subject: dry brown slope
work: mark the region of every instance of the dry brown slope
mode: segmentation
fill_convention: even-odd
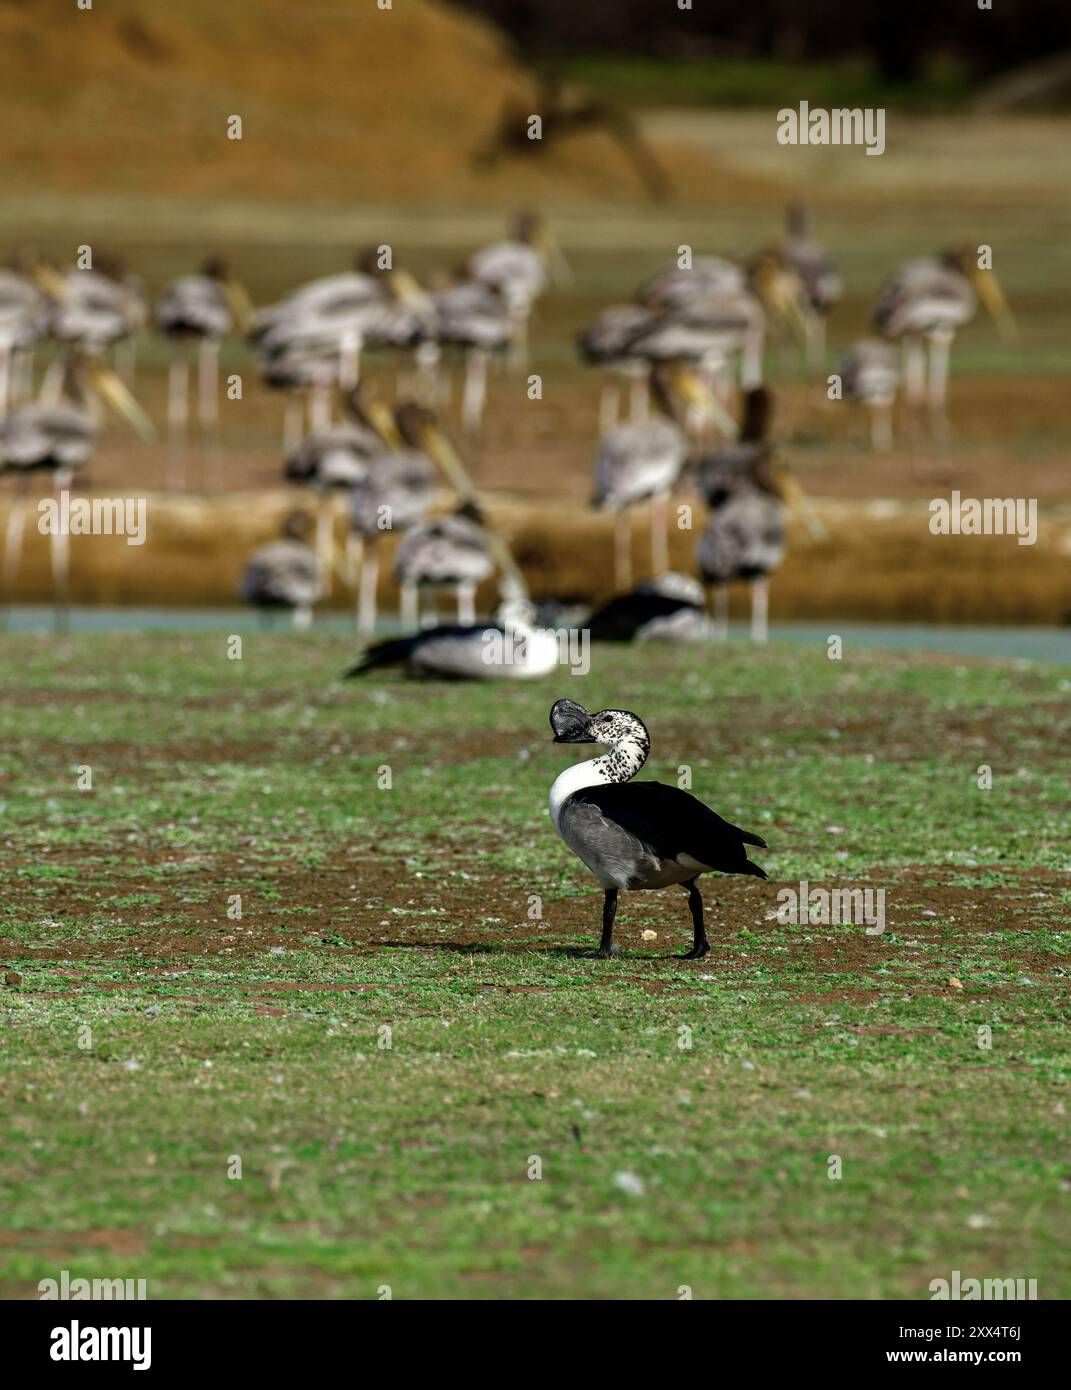
[[[498,30],[437,0],[399,0],[391,10],[379,10],[375,0],[159,0],[96,0],[93,10],[80,11],[73,0],[0,0],[0,156],[14,185],[71,193],[112,190],[149,196],[239,196],[283,200],[305,198],[336,202],[435,200],[492,202],[530,192],[534,197],[636,196],[636,179],[626,160],[606,136],[596,134],[571,141],[545,159],[515,161],[491,174],[472,169],[472,154],[488,137],[507,97],[533,90]],[[668,151],[669,162],[694,192],[696,158]],[[243,140],[227,139],[228,116],[242,116]]]

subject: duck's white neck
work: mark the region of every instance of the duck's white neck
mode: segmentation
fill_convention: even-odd
[[[549,794],[549,803],[552,818],[557,829],[562,808],[571,795],[587,787],[626,782],[636,775],[646,761],[650,746],[646,730],[640,724],[635,731],[616,741],[605,755],[570,766],[554,781]]]

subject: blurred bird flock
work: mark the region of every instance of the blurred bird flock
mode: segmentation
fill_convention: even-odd
[[[764,818],[771,880],[842,873],[912,886],[868,958],[827,927],[796,998],[784,995],[783,959],[721,958],[718,932],[766,933],[789,958],[817,940],[773,925],[761,881],[725,890],[708,957],[687,1005],[647,942],[681,927],[672,904],[632,946],[658,986],[612,985],[631,1043],[695,1006],[732,1039],[695,1079],[701,1093],[754,1037],[752,1005],[734,1013],[728,978],[783,1001],[771,1043],[802,1096],[855,1075],[851,1056],[806,1056],[795,1027],[876,1028],[875,1049],[901,1038],[923,1094],[956,1060],[911,1050],[943,1028],[933,998],[1029,975],[1050,991],[1034,1022],[1031,1104],[1065,1079],[1054,1001],[1066,982],[1066,786],[1051,760],[1068,723],[1063,667],[993,662],[947,671],[944,658],[833,654],[842,622],[1037,625],[1066,664],[1071,574],[1066,117],[957,98],[947,111],[890,106],[884,151],[779,145],[777,111],[836,73],[799,63],[771,103],[686,104],[673,84],[722,61],[700,55],[651,66],[529,60],[487,18],[434,0],[230,4],[0,0],[0,133],[9,195],[0,208],[0,657],[6,710],[0,774],[13,888],[0,927],[14,1057],[53,1011],[73,1027],[82,994],[104,1032],[153,1053],[126,999],[179,1008],[163,967],[197,974],[196,1028],[206,1059],[234,1042],[215,995],[220,950],[256,1001],[251,1042],[272,1051],[265,1029],[294,1030],[278,1047],[315,1084],[314,1022],[335,1034],[405,1013],[450,1023],[462,990],[574,989],[562,1016],[495,1014],[485,1068],[498,1072],[514,1024],[535,1056],[585,1028],[589,966],[567,952],[591,937],[591,912],[566,907],[587,885],[536,815],[550,763],[532,752],[563,689],[649,725],[665,757],[706,766],[709,795],[746,824]],[[444,1227],[455,1261],[437,1265],[407,1225],[398,1236],[348,1206],[341,1227],[321,1191],[348,1122],[323,1124],[304,1095],[281,1147],[316,1133],[313,1186],[297,1186],[294,1249],[273,1264],[263,1246],[283,1180],[272,1175],[214,1256],[183,1261],[162,1237],[141,1239],[136,1256],[176,1292],[371,1294],[373,1270],[399,1260],[415,1292],[461,1296],[546,1294],[663,1296],[695,1277],[721,1295],[915,1295],[926,1259],[916,1249],[843,1264],[844,1242],[901,1209],[879,1183],[821,1236],[804,1228],[789,1197],[766,1264],[747,1223],[752,1184],[735,1211],[675,1207],[663,1191],[649,1234],[618,1262],[575,1214],[540,1202],[565,1234],[543,1273],[533,1272],[526,1216],[491,1260]],[[863,803],[910,806],[923,822],[954,753],[961,784],[998,759],[1035,797],[1037,851],[999,848],[1022,803],[954,812],[946,855],[878,811],[872,854],[853,829],[839,860],[814,849]],[[934,533],[932,499],[1036,498],[1037,539]],[[145,721],[146,757],[122,848],[106,861],[114,813],[86,822],[137,746],[130,702],[155,691],[188,731]],[[96,1226],[145,1231],[160,1199],[147,1175],[125,1215],[107,1191],[59,1217],[50,1241],[74,1259]],[[144,499],[145,543],[39,526],[47,502]],[[575,1153],[574,1192],[603,1181],[616,1241],[621,1194],[645,1192],[610,1132]],[[942,894],[970,895],[972,871],[1014,893],[1032,881],[1036,900],[990,922],[991,957]],[[93,606],[187,612],[183,635],[106,637],[77,632]],[[287,900],[318,923],[228,919],[226,890],[267,902],[271,874],[311,870]],[[479,859],[477,892],[414,909],[416,879],[452,875],[496,815],[506,818]],[[48,1212],[18,1205],[8,1291],[38,1279]],[[237,607],[245,688],[210,665],[221,643],[190,612]],[[826,729],[839,740],[869,708],[878,712],[836,799],[823,777]],[[458,1193],[456,1171],[431,1160],[398,1177],[394,1200]],[[917,1010],[877,980],[901,942],[921,953]],[[684,1225],[699,1219],[722,1232],[686,1279],[669,1273]],[[591,1014],[592,1031],[642,1090],[643,1056]],[[447,780],[420,793],[391,786],[390,764],[412,757]],[[278,809],[265,824],[245,799],[278,758]],[[1039,1124],[1031,1211],[1049,1200],[1051,1135]],[[441,945],[415,1000],[391,1000],[392,980]],[[412,1109],[391,1083],[375,1116],[384,1145]],[[165,1142],[132,1110],[115,1120],[129,1153]],[[829,629],[808,651],[779,644],[779,625],[805,618]],[[191,893],[157,908],[163,861],[189,867]],[[524,909],[535,881],[568,912],[547,930]],[[514,809],[494,760],[514,737],[521,750]],[[19,1134],[76,1164],[40,1111]],[[591,639],[590,675],[570,670],[563,632]],[[788,806],[775,792],[780,754],[800,755]],[[1043,1243],[1034,1219],[1002,1249],[1025,1259]],[[54,1123],[72,1097],[43,1053]],[[232,808],[226,829],[197,788],[209,777]],[[303,817],[321,778],[331,810],[319,831]],[[1006,712],[1029,723],[1018,753],[995,723]],[[973,1080],[957,1103],[966,1130],[981,1120]],[[505,1197],[480,1154],[489,1222]],[[200,1130],[176,1163],[198,1173],[207,1141]],[[469,699],[463,680],[530,686]],[[811,1289],[800,1256],[814,1246],[826,1285]],[[667,1286],[658,1295],[639,1251],[646,1238]],[[308,1008],[268,1006],[283,978]],[[66,884],[66,868],[100,876],[88,896]],[[160,1115],[172,1104],[167,1060],[158,1055]],[[309,729],[315,754],[299,776],[291,758]],[[98,769],[91,803],[67,767]],[[691,968],[707,953],[700,899]],[[960,1256],[947,1231],[932,1237],[942,1260]],[[361,891],[324,890],[336,869]],[[792,1144],[808,1130],[790,1099]],[[496,1110],[496,1153],[513,1120]],[[565,1094],[582,1089],[571,1052]]]

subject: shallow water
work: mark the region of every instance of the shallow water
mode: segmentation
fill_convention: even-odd
[[[847,646],[929,651],[975,656],[1036,660],[1071,664],[1071,627],[1002,627],[875,624],[824,622],[771,624],[771,640],[824,646],[831,635],[839,635]],[[275,614],[266,622],[248,609],[104,607],[72,607],[69,617],[71,631],[130,632],[142,631],[173,632],[221,631],[243,633],[259,630],[291,631],[289,617]],[[10,631],[52,633],[54,612],[48,605],[23,605],[12,609]],[[354,640],[352,619],[341,611],[317,618],[313,631],[330,633]],[[731,640],[747,640],[747,626],[739,623],[731,632]],[[398,631],[393,624],[381,624],[382,635]]]

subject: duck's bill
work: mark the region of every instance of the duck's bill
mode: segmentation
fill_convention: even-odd
[[[94,390],[114,411],[125,419],[145,442],[152,442],[156,437],[156,431],[152,421],[136,399],[112,368],[98,364],[91,369],[90,378]]]
[[[784,472],[779,481],[779,490],[782,497],[794,515],[805,527],[812,539],[816,541],[825,541],[828,537],[828,531],[811,503],[798,479],[792,473]]]
[[[554,736],[554,743],[593,743],[597,740],[590,733],[591,714],[587,709],[578,703],[569,699],[559,699],[553,706],[550,713],[550,721]]]
[[[979,297],[993,320],[1001,339],[1008,344],[1019,343],[1021,335],[1018,324],[1009,306],[1001,286],[992,270],[979,273],[976,282]]]

